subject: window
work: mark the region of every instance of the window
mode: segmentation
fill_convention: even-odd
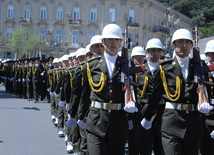
[[[56,30],[56,43],[61,43],[62,41],[62,30]]]
[[[133,10],[129,10],[129,19],[130,17],[129,22],[134,23],[134,21],[135,11]]]
[[[97,19],[96,20],[97,16],[97,10],[95,9],[91,9],[90,17],[90,21],[96,21]]]
[[[57,8],[57,20],[63,20],[63,8]]]
[[[115,22],[115,9],[109,9],[109,21],[111,22]]]
[[[7,35],[7,40],[11,40],[12,38],[12,33],[13,29],[11,28],[7,28],[7,33],[6,31]]]
[[[90,42],[92,37],[96,35],[96,32],[94,31],[90,31],[89,34],[89,42]]]
[[[45,42],[46,40],[46,30],[44,29],[40,29],[40,40],[41,42]]]
[[[77,30],[73,30],[72,33],[72,46],[78,47],[79,41],[79,31]]]
[[[46,10],[47,12],[46,7],[41,7],[40,18],[41,19],[46,19]]]
[[[10,52],[4,52],[4,59],[13,59],[14,57],[14,53]]]
[[[80,18],[80,9],[78,8],[74,8],[74,17],[73,15],[74,20],[79,20]]]
[[[8,18],[14,18],[14,6],[8,6]]]
[[[24,18],[30,18],[30,8],[31,7],[28,6],[24,7]]]

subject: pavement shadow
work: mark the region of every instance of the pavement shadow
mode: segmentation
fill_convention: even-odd
[[[36,107],[23,107],[23,109],[30,110],[40,111],[40,109]]]

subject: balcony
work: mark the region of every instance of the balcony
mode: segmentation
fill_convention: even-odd
[[[165,27],[161,26],[154,26],[153,28],[153,32],[155,32],[163,34],[169,34],[169,29]]]
[[[139,23],[132,22],[128,22],[127,25],[130,31],[131,28],[131,30],[135,30],[135,29],[139,28]]]
[[[81,24],[82,20],[68,20],[70,25],[70,26],[75,27],[81,27]]]
[[[31,19],[32,18],[25,18],[21,17],[19,23],[21,24],[19,25],[26,26],[30,26],[32,24]]]
[[[7,25],[8,26],[13,26],[15,23],[14,18],[7,18],[5,21],[5,22]]]

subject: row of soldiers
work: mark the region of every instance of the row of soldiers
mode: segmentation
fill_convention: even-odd
[[[11,93],[21,98],[28,99],[29,101],[33,99],[35,103],[39,102],[40,97],[41,101],[47,99],[50,104],[50,96],[48,92],[47,94],[47,88],[49,84],[47,82],[47,74],[48,70],[53,68],[52,61],[53,61],[53,57],[49,57],[48,59],[42,59],[41,61],[39,57],[36,58],[17,60],[14,61],[12,60],[5,61],[0,73],[1,74],[1,78],[5,83],[5,87],[7,92]]]
[[[175,49],[175,57],[167,60],[161,61],[163,47],[161,41],[157,38],[153,38],[148,41],[145,51],[142,47],[138,46],[132,49],[130,67],[138,67],[143,65],[147,70],[132,74],[130,78],[139,85],[130,88],[132,97],[129,101],[126,96],[126,89],[121,81],[122,63],[122,59],[119,50],[122,44],[123,38],[121,28],[115,24],[107,24],[103,30],[102,35],[97,35],[92,38],[90,44],[83,48],[78,49],[77,51],[53,60],[53,64],[54,68],[48,70],[46,75],[47,87],[50,97],[51,107],[51,118],[55,126],[58,127],[58,133],[59,137],[65,137],[67,153],[81,152],[81,154],[98,155],[125,155],[125,145],[128,140],[129,152],[130,155],[134,155],[143,154],[148,155],[154,153],[158,155],[184,154],[193,155],[197,155],[199,148],[204,155],[214,154],[214,127],[213,108],[210,104],[214,101],[213,86],[207,85],[208,102],[204,102],[198,106],[198,85],[194,81],[194,63],[189,56],[191,50],[193,46],[193,40],[192,35],[187,29],[179,29],[173,33],[171,44]],[[208,59],[208,65],[214,63],[214,42],[212,41],[207,43],[205,52]],[[214,79],[212,73],[204,73],[204,78],[212,83]],[[37,74],[43,77],[42,71]],[[144,61],[147,54],[147,62]],[[207,64],[203,63],[205,67]]]

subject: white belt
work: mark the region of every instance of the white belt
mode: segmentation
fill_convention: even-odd
[[[94,101],[92,101],[91,106],[92,107],[100,109],[109,110],[121,110],[122,108],[122,103],[106,103]]]
[[[212,98],[210,98],[210,104],[214,105],[212,104],[214,104],[214,99]]]
[[[196,111],[196,105],[194,104],[184,104],[180,103],[166,102],[165,108],[168,109],[166,108],[171,109],[172,109],[184,111]]]
[[[140,102],[147,103],[148,101],[149,100],[144,98],[140,100]]]

